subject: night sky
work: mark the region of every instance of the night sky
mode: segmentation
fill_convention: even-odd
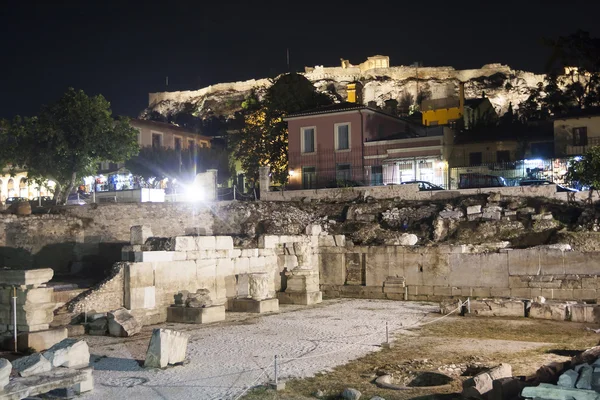
[[[165,77],[169,76],[169,90],[191,90],[217,83],[273,76],[286,70],[286,48],[290,49],[292,70],[302,71],[305,65],[339,66],[340,56],[356,64],[375,54],[389,55],[391,65],[407,65],[419,60],[425,66],[453,66],[458,69],[477,68],[487,63],[498,62],[520,69],[542,72],[549,52],[540,42],[542,38],[570,34],[581,28],[600,38],[600,2],[596,0],[529,0],[494,2],[482,0],[429,1],[386,1],[340,2],[316,1],[282,2],[172,1],[157,2],[80,0],[76,1],[3,1],[0,6],[0,40],[2,55],[0,66],[0,118],[35,114],[41,106],[56,99],[70,86],[84,90],[89,94],[103,94],[111,103],[115,114],[135,116],[146,106],[148,92],[165,91]]]

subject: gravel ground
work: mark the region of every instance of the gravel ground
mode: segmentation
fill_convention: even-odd
[[[140,336],[122,340],[108,337],[87,337],[94,367],[95,389],[82,399],[170,399],[237,399],[249,387],[272,380],[274,376],[274,355],[279,357],[279,378],[306,378],[328,370],[379,349],[386,338],[386,321],[391,333],[410,333],[403,329],[423,323],[427,314],[439,310],[438,306],[431,304],[370,300],[328,300],[315,307],[281,306],[281,313],[262,316],[248,316],[248,314],[228,313],[227,322],[204,326],[168,324],[170,328],[187,331],[191,335],[187,352],[189,363],[161,370],[141,368],[140,364],[144,358],[151,331],[148,327]]]

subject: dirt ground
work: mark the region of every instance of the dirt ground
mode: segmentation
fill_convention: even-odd
[[[436,323],[399,333],[391,348],[378,351],[327,372],[311,378],[286,381],[286,390],[277,392],[263,387],[253,389],[242,399],[289,400],[314,399],[319,390],[321,399],[337,399],[344,388],[351,387],[360,390],[363,398],[368,399],[378,395],[386,400],[423,398],[436,399],[447,399],[460,398],[461,382],[480,369],[502,363],[511,363],[514,376],[530,375],[543,365],[553,361],[564,361],[581,351],[598,344],[600,335],[584,329],[588,324],[515,318],[493,318],[453,315]],[[379,374],[391,373],[398,384],[407,384],[417,373],[425,371],[441,372],[456,378],[449,389],[443,390],[424,390],[414,389],[403,391],[396,391],[379,388],[373,383]],[[439,316],[429,315],[434,318]]]

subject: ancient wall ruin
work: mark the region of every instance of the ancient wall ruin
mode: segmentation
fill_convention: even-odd
[[[473,298],[508,297],[530,299],[540,296],[550,299],[596,302],[600,293],[600,252],[586,253],[575,251],[566,251],[560,248],[544,247],[525,249],[497,249],[493,251],[483,246],[461,246],[424,247],[388,246],[353,247],[325,246],[319,247],[321,287],[325,297],[352,297],[403,300],[440,300],[450,297]]]

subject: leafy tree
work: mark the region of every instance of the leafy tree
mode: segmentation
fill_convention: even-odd
[[[577,184],[590,187],[589,198],[591,201],[594,190],[600,190],[600,146],[594,146],[587,151],[580,159],[571,161],[566,176],[565,175],[566,181],[572,184]]]
[[[287,125],[283,119],[285,115],[333,103],[327,95],[318,93],[312,83],[303,76],[295,73],[280,76],[266,92],[264,101],[257,103],[255,98],[245,102],[246,106],[243,128],[229,136],[229,145],[235,158],[240,161],[250,180],[256,181],[258,177],[258,167],[270,165],[272,173],[273,182],[286,183],[288,175],[287,143]]]
[[[545,40],[545,44],[552,48],[552,54],[547,63],[547,75],[543,83],[532,89],[529,96],[519,107],[519,113],[522,120],[547,119],[552,115],[558,115],[580,110],[600,107],[600,38],[591,38],[588,32],[578,31],[573,34],[552,40]]]
[[[101,95],[90,97],[80,90],[70,89],[56,102],[42,108],[38,116],[31,118],[16,117],[12,122],[10,128],[4,131],[0,137],[0,145],[5,153],[10,150],[5,159],[15,166],[20,166],[27,169],[29,178],[35,180],[53,180],[56,184],[54,198],[58,204],[64,203],[72,189],[82,177],[95,174],[98,163],[104,161],[121,162],[138,153],[137,132],[126,119],[113,119],[109,102]]]

